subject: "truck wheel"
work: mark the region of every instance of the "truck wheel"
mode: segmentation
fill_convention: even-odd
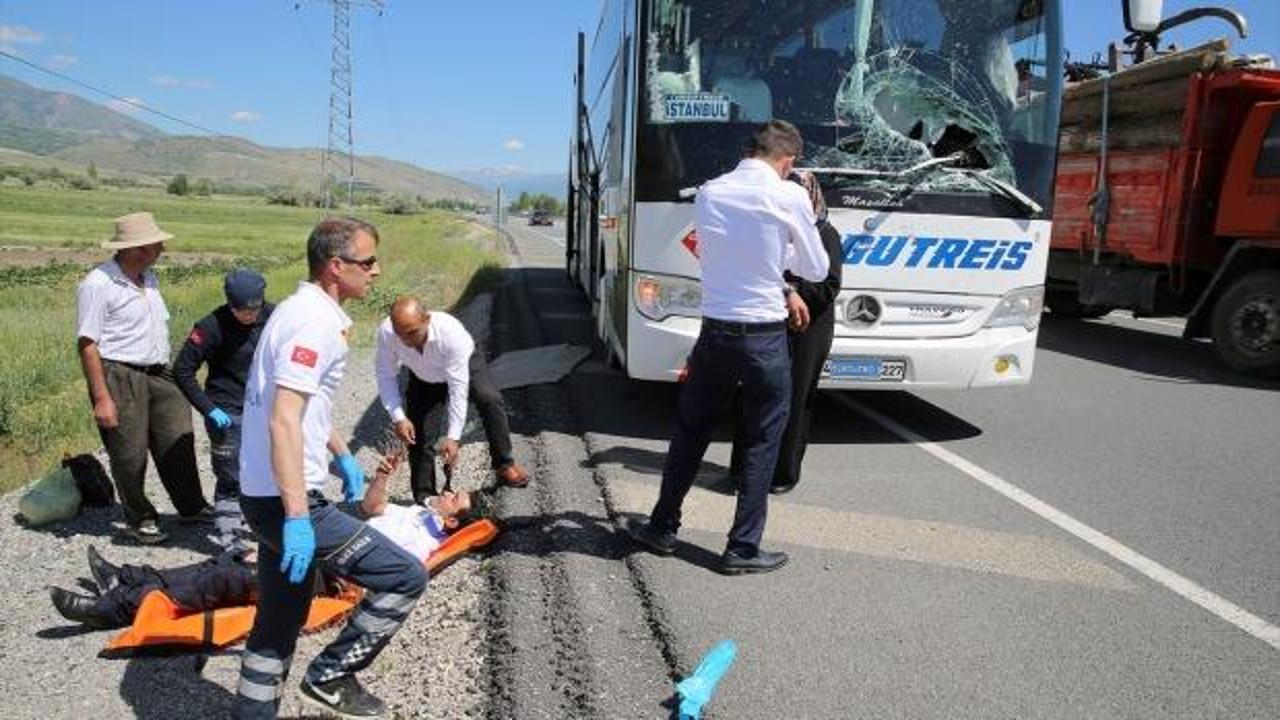
[[[1111,311],[1110,307],[1091,305],[1084,305],[1080,303],[1074,289],[1067,290],[1055,289],[1046,291],[1045,304],[1053,315],[1066,318],[1092,319],[1102,317]]]
[[[1232,283],[1215,304],[1212,320],[1212,334],[1217,354],[1225,365],[1235,371],[1267,375],[1280,372],[1280,270],[1263,270],[1246,274]]]

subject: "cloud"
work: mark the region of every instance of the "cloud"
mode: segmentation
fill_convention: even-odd
[[[128,97],[121,99],[111,99],[105,103],[107,107],[117,112],[125,114],[136,114],[142,109],[138,106],[145,106],[142,100],[136,97]]]
[[[41,33],[19,25],[0,25],[0,49],[15,55],[21,55],[16,46],[22,44],[38,44],[44,42],[45,36]]]
[[[56,69],[65,69],[78,63],[78,57],[73,55],[61,54],[57,54],[50,57],[49,64]]]
[[[246,110],[240,110],[230,114],[230,120],[237,122],[256,122],[262,118],[261,114]]]
[[[211,89],[214,83],[201,79],[185,79],[167,74],[162,74],[150,78],[151,83],[159,87],[168,88],[181,88],[201,90]]]
[[[510,138],[503,143],[504,148],[509,151],[519,151],[524,149],[525,145],[523,141],[517,138]]]

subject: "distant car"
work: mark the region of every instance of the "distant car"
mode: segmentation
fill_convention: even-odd
[[[534,226],[540,225],[547,226],[553,225],[553,221],[549,213],[542,211],[535,211],[530,216],[529,225]]]

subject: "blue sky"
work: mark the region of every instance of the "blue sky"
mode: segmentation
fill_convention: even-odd
[[[600,0],[389,0],[382,16],[364,9],[353,14],[356,149],[359,153],[390,156],[436,170],[519,169],[528,172],[562,172],[566,161],[576,29],[593,26]],[[82,1],[60,0],[0,0],[0,48],[209,128],[274,146],[322,146],[326,141],[331,10],[322,2],[285,0],[221,0],[199,3],[176,0]],[[1080,60],[1124,34],[1116,0],[1068,0],[1067,45]],[[1276,0],[1219,0],[1248,16],[1253,32],[1236,50],[1280,54],[1280,3]],[[63,81],[0,58],[0,71],[40,87],[73,92],[106,102]],[[1207,19],[1169,36],[1183,46],[1226,32],[1226,24]],[[1166,0],[1165,16],[1211,1]],[[192,130],[144,114],[136,116],[171,132],[188,133]]]

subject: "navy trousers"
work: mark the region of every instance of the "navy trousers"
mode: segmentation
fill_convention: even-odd
[[[120,568],[117,585],[96,599],[96,610],[114,621],[116,627],[131,625],[144,597],[153,590],[161,590],[186,612],[196,612],[252,603],[257,593],[257,578],[252,566],[229,554],[223,554],[216,558],[193,564],[169,569],[158,569],[151,566],[124,565]]]
[[[260,593],[255,621],[244,650],[234,713],[235,718],[275,718],[299,632],[310,608],[317,564],[333,575],[350,580],[367,591],[341,633],[311,662],[305,677],[312,683],[323,683],[356,672],[370,665],[403,623],[427,585],[427,574],[423,563],[373,529],[327,502],[319,493],[309,494],[311,518],[316,540],[316,556],[301,584],[292,584],[280,570],[284,509],[279,497],[240,497],[245,519],[260,539],[258,568]]]
[[[239,500],[239,452],[241,441],[242,415],[231,415],[232,425],[223,431],[211,426],[207,428],[210,441],[211,467],[216,479],[214,500],[216,542],[225,550],[235,554],[242,554],[250,549],[249,539],[245,530]]]
[[[785,328],[778,322],[776,332],[758,332],[759,327],[705,320],[688,362],[688,377],[680,393],[675,429],[666,460],[659,498],[650,515],[650,523],[656,530],[676,532],[680,524],[682,503],[691,486],[710,441],[712,431],[740,385],[742,401],[742,472],[734,521],[728,535],[728,548],[752,556],[758,548],[765,528],[769,487],[777,458],[780,438],[788,419],[791,397],[791,367]]]

